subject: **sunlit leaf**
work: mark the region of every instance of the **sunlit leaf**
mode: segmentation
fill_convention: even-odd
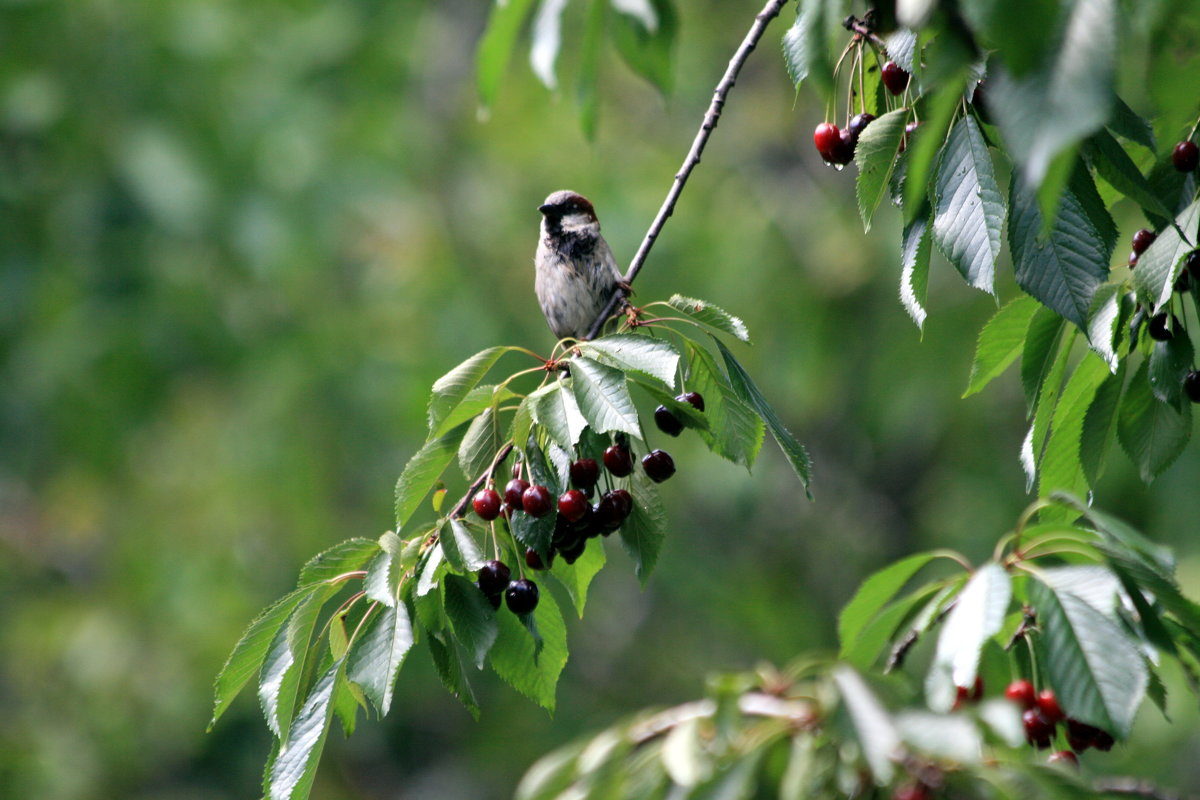
[[[638,438],[642,437],[637,410],[630,395],[624,374],[619,370],[585,357],[575,357],[571,362],[572,387],[579,409],[590,426],[599,433],[623,432]]]
[[[1137,267],[1133,274],[1134,285],[1142,302],[1151,306],[1154,312],[1158,312],[1170,299],[1182,260],[1197,244],[1197,231],[1200,226],[1200,200],[1195,200],[1175,218],[1175,225],[1163,229],[1148,249],[1139,256]],[[1181,237],[1180,230],[1186,238]]]
[[[397,483],[395,493],[395,512],[398,531],[407,522],[453,459],[467,430],[468,425],[462,424],[438,438],[428,442],[409,460]]]
[[[688,317],[709,327],[731,335],[744,342],[750,343],[750,336],[745,323],[739,318],[727,312],[723,309],[706,301],[674,294],[667,301],[670,306]]]
[[[868,623],[897,592],[923,567],[937,556],[933,553],[920,553],[902,559],[876,572],[863,582],[850,601],[843,609],[838,618],[838,637],[843,655]]]
[[[414,641],[412,626],[406,605],[402,602],[389,607],[383,607],[360,634],[349,653],[347,664],[347,678],[358,685],[379,711],[379,715],[386,715],[390,708],[396,676]]]
[[[925,306],[927,293],[930,256],[930,214],[919,214],[906,225],[903,232],[901,253],[902,259],[902,270],[899,291],[901,302],[919,329],[923,330],[923,324],[927,315]]]
[[[496,346],[488,348],[472,356],[438,379],[433,385],[428,410],[429,439],[433,439],[442,436],[456,424],[445,424],[448,418],[478,385],[480,381],[498,360],[502,356],[513,348]],[[471,414],[459,421],[464,421],[475,414]]]
[[[949,712],[956,698],[956,687],[972,687],[976,678],[982,646],[1002,627],[1012,593],[1011,579],[999,564],[988,562],[977,569],[956,599],[954,606],[943,623],[936,650],[925,684],[927,702],[934,711]]]
[[[971,286],[993,293],[995,263],[1000,251],[1005,210],[996,181],[991,158],[979,127],[972,116],[968,115],[961,118],[954,126],[939,159],[934,186],[933,238],[938,247],[955,266]]]
[[[881,785],[889,783],[894,772],[894,758],[898,755],[901,744],[901,739],[890,716],[857,672],[848,667],[840,666],[833,671],[833,676],[849,712],[866,761],[877,783]]]
[[[1040,306],[1032,297],[1021,296],[1011,301],[997,311],[981,330],[978,339],[969,382],[963,397],[969,396],[979,391],[1005,370],[1023,352],[1030,323]]]
[[[292,723],[286,739],[275,758],[271,768],[268,795],[271,800],[302,800],[308,796],[329,728],[332,707],[331,702],[336,681],[343,669],[343,662],[339,661],[329,666],[312,688]]]
[[[635,334],[614,334],[579,344],[579,352],[597,362],[626,371],[637,371],[663,382],[669,388],[674,387],[679,355],[674,346],[666,340]]]

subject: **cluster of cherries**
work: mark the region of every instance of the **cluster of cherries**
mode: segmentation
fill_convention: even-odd
[[[1152,316],[1147,325],[1148,336],[1157,341],[1170,341],[1182,327],[1179,318],[1164,311]],[[1200,249],[1194,249],[1184,258],[1184,266],[1174,284],[1174,291],[1182,293],[1187,292],[1192,282],[1200,283]],[[1132,250],[1129,260],[1130,269],[1135,268],[1139,258],[1157,238],[1157,234],[1144,228],[1137,231],[1132,238]],[[1183,380],[1183,389],[1191,402],[1200,404],[1200,371],[1193,369],[1187,373]],[[1200,153],[1192,142],[1184,141],[1176,149],[1176,154],[1183,145],[1191,145],[1190,151],[1200,157]],[[1195,168],[1194,160],[1191,169]],[[1176,160],[1177,168],[1180,163]]]
[[[1104,730],[1067,718],[1061,708],[1053,691],[1047,688],[1038,693],[1030,681],[1022,679],[1011,682],[1004,695],[1022,709],[1022,720],[1027,741],[1038,749],[1046,749],[1052,745],[1058,723],[1065,723],[1066,736],[1070,749],[1053,752],[1048,759],[1051,763],[1058,762],[1078,763],[1077,754],[1091,748],[1105,752],[1110,751],[1114,744],[1114,738]]]
[[[814,145],[822,157],[827,163],[838,166],[846,165],[852,160],[859,137],[867,125],[875,119],[874,115],[864,112],[850,119],[845,129],[841,131],[836,124],[825,122],[818,125],[814,132]],[[881,78],[885,86],[892,95],[900,95],[908,88],[910,74],[893,61],[887,61],[882,69]],[[911,133],[918,123],[913,122],[906,125],[906,133]]]
[[[523,513],[538,519],[557,511],[549,552],[545,558],[532,547],[523,554],[526,566],[536,571],[549,568],[557,554],[571,565],[582,555],[590,538],[609,535],[619,529],[632,512],[634,502],[629,490],[617,487],[603,493],[595,504],[591,502],[601,475],[599,462],[592,458],[580,458],[570,465],[569,476],[572,487],[555,499],[549,488],[514,476],[504,488],[503,495],[490,486],[479,490],[472,499],[472,509],[484,521],[493,521],[502,515],[509,520],[513,513]],[[477,585],[497,610],[502,600],[516,614],[530,614],[538,605],[539,591],[535,582],[525,578],[511,581],[511,569],[500,560],[484,563],[477,576]],[[634,470],[634,456],[627,443],[620,439],[604,451],[601,458],[605,470],[615,478],[628,477]],[[644,473],[655,482],[665,481],[675,473],[674,461],[666,451],[655,449],[640,459]],[[660,405],[655,412],[656,425],[665,433],[676,437],[685,426],[668,407]],[[704,400],[698,392],[688,392],[675,398],[680,402],[687,402],[699,411],[704,411]]]

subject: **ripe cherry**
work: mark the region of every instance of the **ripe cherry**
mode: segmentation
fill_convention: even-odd
[[[1166,313],[1162,312],[1152,317],[1148,324],[1147,330],[1152,339],[1159,341],[1169,341],[1174,337],[1168,326],[1168,317]]]
[[[1102,752],[1107,752],[1111,750],[1115,742],[1113,737],[1107,732],[1098,728],[1092,742],[1092,747]]]
[[[500,495],[493,488],[485,488],[476,493],[472,501],[472,505],[475,512],[480,518],[486,521],[490,521],[495,519],[499,516],[501,503]]]
[[[659,405],[654,412],[654,419],[657,426],[662,432],[673,437],[677,436],[682,432],[684,425],[666,405]]]
[[[1075,753],[1069,750],[1060,750],[1048,755],[1047,762],[1051,764],[1060,763],[1064,763],[1076,768],[1079,766],[1078,758]]]
[[[520,579],[511,583],[505,591],[505,602],[511,612],[518,614],[527,614],[531,612],[537,607],[539,598],[539,590],[537,584],[528,579]]]
[[[856,145],[856,137],[852,136],[849,130],[847,129],[840,132],[838,144],[836,145],[829,161],[834,164],[839,165],[847,165],[853,158]]]
[[[1200,403],[1200,371],[1192,370],[1187,373],[1183,380],[1182,385],[1185,393],[1192,403]]]
[[[1025,710],[1022,715],[1022,720],[1027,740],[1037,748],[1044,749],[1049,747],[1053,739],[1055,726],[1052,722],[1048,720],[1039,708]]]
[[[524,555],[525,562],[528,567],[535,570],[543,570],[548,568],[553,562],[554,551],[551,549],[548,560],[543,560],[540,554],[533,548],[527,548]]]
[[[1196,249],[1188,253],[1184,260],[1184,269],[1188,271],[1193,279],[1200,281],[1200,249]]]
[[[892,800],[929,800],[930,796],[929,789],[923,784],[918,782],[903,785],[895,789],[892,795]]]
[[[509,567],[501,561],[493,560],[485,563],[480,569],[477,576],[480,589],[484,594],[489,596],[498,595],[505,590],[509,583],[511,573]]]
[[[1053,691],[1049,689],[1045,689],[1036,696],[1037,707],[1051,724],[1057,723],[1065,719],[1065,715],[1062,710]]]
[[[1067,719],[1066,724],[1067,739],[1070,747],[1077,752],[1082,752],[1093,745],[1097,735],[1102,732],[1099,729],[1073,719]]]
[[[852,138],[856,143],[865,127],[875,119],[874,115],[864,112],[851,118],[848,124],[847,128]]]
[[[588,490],[595,486],[599,478],[599,467],[594,458],[583,458],[571,463],[569,471],[571,484],[580,489]]]
[[[632,455],[628,448],[621,444],[614,444],[605,450],[603,456],[603,462],[606,469],[616,477],[625,477],[633,472],[633,460]]]
[[[1172,153],[1172,161],[1175,169],[1181,172],[1194,172],[1200,164],[1200,147],[1190,140],[1178,142]]]
[[[814,132],[813,139],[815,147],[824,160],[831,161],[835,148],[839,145],[840,131],[834,123],[825,122],[818,125]]]
[[[560,495],[557,506],[559,514],[569,522],[577,522],[582,519],[590,508],[590,504],[583,492],[577,489],[571,489]]]
[[[960,686],[956,686],[956,698],[953,705],[953,709],[957,710],[967,703],[971,703],[978,702],[983,696],[984,685],[981,677],[977,675],[971,688]]]
[[[678,396],[675,399],[681,402],[686,402],[694,407],[698,411],[703,412],[705,408],[704,400],[701,394],[692,390]]]
[[[491,594],[484,593],[491,606],[498,611],[502,600],[502,592]],[[482,588],[480,587],[478,582],[474,583],[482,592]]]
[[[633,507],[632,497],[626,489],[616,489],[605,493],[596,507],[596,513],[599,526],[602,533],[610,533],[620,527],[631,512]]]
[[[1135,268],[1137,265],[1139,258],[1138,254],[1135,252],[1131,252],[1128,258],[1128,265],[1131,270]]]
[[[1156,239],[1156,234],[1148,229],[1143,229],[1138,230],[1132,237],[1132,243],[1133,253],[1139,255],[1145,251]]]
[[[1036,693],[1033,685],[1030,681],[1023,679],[1019,679],[1009,684],[1005,691],[1005,697],[1016,704],[1023,709],[1032,709],[1036,704]]]
[[[676,470],[673,459],[665,451],[655,449],[642,458],[642,467],[648,477],[655,482],[662,482],[674,475]]]
[[[534,485],[525,490],[522,496],[522,507],[527,514],[534,517],[540,517],[550,512],[554,505],[553,495],[547,487],[540,485]]]
[[[891,94],[897,96],[903,93],[908,86],[910,77],[910,74],[893,61],[887,61],[882,68],[881,76],[883,83]]]
[[[522,509],[522,497],[525,490],[529,488],[530,484],[526,481],[520,478],[514,478],[508,482],[505,488],[504,495],[504,501],[506,505],[513,509]]]

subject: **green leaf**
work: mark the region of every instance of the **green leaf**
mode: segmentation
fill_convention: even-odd
[[[1144,662],[1136,644],[1127,637],[1116,624],[1074,594],[1062,592],[1036,580],[1032,583],[1031,595],[1045,639],[1045,666],[1049,680],[1065,713],[1072,718],[1108,731],[1119,738],[1127,737],[1137,709],[1145,693],[1148,678]]]
[[[282,738],[290,724],[316,621],[325,603],[341,587],[324,585],[320,590],[311,594],[300,604],[284,626],[279,629],[264,659],[260,673],[258,695],[261,707],[269,727],[276,736]]]
[[[1120,358],[1117,352],[1120,326],[1122,320],[1121,305],[1121,288],[1115,284],[1105,284],[1100,286],[1094,296],[1089,310],[1086,331],[1089,345],[1095,353],[1105,361],[1110,371],[1114,372],[1118,369]]]
[[[1004,69],[998,69],[989,77],[988,102],[1031,195],[1040,187],[1055,158],[1100,128],[1108,121],[1113,101],[1116,42],[1116,14],[1114,0],[1090,0],[1072,5],[1059,45],[1051,50],[1049,62],[1025,77],[1016,78]]]
[[[1163,229],[1148,249],[1139,256],[1137,268],[1133,273],[1133,282],[1140,300],[1146,305],[1151,306],[1156,314],[1169,300],[1178,274],[1178,268],[1184,257],[1196,247],[1198,226],[1200,222],[1200,199],[1193,202],[1175,218],[1175,226]]]
[[[376,540],[361,538],[352,538],[327,549],[310,559],[301,569],[298,585],[302,586],[327,581],[345,574],[362,569],[367,562],[380,551],[380,543]]]
[[[468,480],[473,480],[483,474],[492,463],[498,452],[506,441],[505,434],[494,410],[488,407],[471,422],[461,443],[457,454],[460,469]]]
[[[853,597],[843,609],[838,619],[838,637],[843,658],[851,644],[888,601],[922,568],[935,558],[937,554],[928,552],[909,556],[876,572],[863,582]]]
[[[810,500],[811,462],[805,449],[785,427],[773,408],[761,393],[747,372],[720,340],[713,337],[722,356],[728,371],[730,383],[740,398],[754,408],[772,434],[783,453],[800,479]]]
[[[901,27],[891,32],[885,39],[885,47],[887,56],[899,66],[911,74],[914,70],[914,61],[918,44],[918,37],[915,31]]]
[[[1104,200],[1101,196],[1090,171],[1081,159],[1075,159],[1067,185],[1080,204],[1087,218],[1098,233],[1103,244],[1104,259],[1107,264],[1110,260],[1118,238],[1119,232]],[[1059,201],[1057,193],[1052,199],[1056,207]]]
[[[978,125],[972,116],[968,115],[961,118],[953,128],[940,156],[934,184],[933,240],[971,286],[993,294],[995,265],[1001,246],[1001,233],[1005,211],[996,181],[989,152]]]
[[[1081,433],[1079,459],[1090,486],[1096,484],[1102,474],[1109,450],[1116,433],[1117,412],[1125,381],[1125,365],[1123,361],[1116,374],[1110,374],[1097,390],[1086,412]]]
[[[825,34],[827,26],[826,12],[827,4],[824,0],[800,0],[796,21],[783,36],[783,51],[785,63],[792,84],[798,89],[803,81],[811,76],[823,91],[828,91],[832,86],[833,65],[830,59]]]
[[[882,650],[893,638],[902,624],[912,613],[916,606],[939,591],[942,585],[939,582],[923,586],[890,603],[872,617],[868,623],[852,637],[843,641],[839,658],[858,668],[870,670],[878,659]]]
[[[546,385],[529,395],[533,419],[546,430],[551,439],[561,447],[568,450],[574,447],[587,424],[573,395],[560,379]]]
[[[902,108],[883,115],[869,124],[863,131],[854,150],[854,158],[859,170],[856,185],[856,191],[860,213],[864,224],[864,230],[869,231],[872,218],[879,204],[888,192],[889,184],[909,110]]]
[[[547,486],[556,497],[566,488],[561,481],[558,473],[548,463],[545,455],[534,436],[530,436],[524,449],[526,465],[529,471],[529,478],[532,483]]]
[[[1041,385],[1033,412],[1033,421],[1020,450],[1020,460],[1027,478],[1027,490],[1032,489],[1036,480],[1038,465],[1041,460],[1046,437],[1049,431],[1053,413],[1060,393],[1076,332],[1073,328],[1058,346],[1058,354]]]
[[[1158,400],[1180,408],[1190,402],[1183,392],[1183,380],[1192,369],[1194,354],[1190,339],[1185,331],[1179,330],[1170,340],[1154,342],[1149,360],[1148,377],[1153,395]]]
[[[577,347],[581,354],[597,362],[626,371],[636,371],[657,379],[670,388],[674,387],[679,355],[675,347],[665,340],[637,334],[615,334],[581,343]]]
[[[666,517],[656,486],[639,469],[630,478],[630,492],[633,497],[633,510],[620,529],[619,534],[626,550],[635,563],[635,572],[644,587],[656,563],[666,533]]]
[[[1085,494],[1090,487],[1082,464],[1080,447],[1086,412],[1099,388],[1110,374],[1107,365],[1093,353],[1088,353],[1076,367],[1071,377],[1067,382],[1055,407],[1049,435],[1039,469],[1039,496],[1046,497],[1056,490],[1064,490],[1076,494]],[[1069,522],[1074,516],[1062,514],[1062,509],[1055,507],[1043,510],[1039,515],[1040,520]]]
[[[1108,256],[1101,236],[1090,220],[1080,200],[1070,188],[1063,192],[1058,213],[1046,234],[1042,234],[1044,222],[1035,197],[1018,189],[1018,179],[1011,183],[1009,239],[1017,282],[1025,291],[1081,328],[1086,328],[1087,317],[1093,294],[1108,275]]]
[[[499,633],[487,657],[496,674],[517,690],[552,713],[555,707],[555,691],[558,679],[567,658],[566,631],[563,619],[550,591],[541,591],[536,612],[537,627],[543,642],[539,651],[531,633],[514,614],[496,614]]]
[[[709,448],[724,459],[751,468],[761,447],[766,428],[759,415],[741,400],[709,352],[698,346],[690,345],[691,363],[690,388],[705,397],[705,412],[710,430],[698,432]]]
[[[1064,319],[1049,308],[1040,307],[1032,318],[1026,335],[1021,364],[1022,383],[1028,411],[1032,413],[1036,407],[1041,388],[1054,363],[1060,336],[1065,326]]]
[[[555,514],[551,513],[538,518],[525,513],[513,514],[510,523],[511,529],[514,537],[521,546],[533,549],[539,553],[544,559],[548,558],[555,525]]]
[[[673,81],[673,65],[672,52],[678,33],[678,16],[671,0],[648,0],[653,12],[653,19],[642,18],[635,14],[623,13],[620,5],[615,5],[616,23],[613,28],[613,40],[621,57],[634,72],[651,83],[665,95],[671,92]]]
[[[884,785],[890,782],[894,773],[894,757],[901,747],[900,737],[890,716],[857,672],[847,666],[837,666],[832,673],[847,708],[866,761],[877,784]]]
[[[568,0],[541,0],[532,27],[532,37],[530,53],[530,64],[535,74],[547,89],[556,90],[558,85],[556,69],[556,63],[561,47],[562,15]]]
[[[706,726],[709,720],[701,717],[684,718],[667,733],[662,744],[661,757],[665,770],[675,784],[690,789],[708,780],[714,773],[714,760],[702,740],[702,726]]]
[[[1179,409],[1155,399],[1151,390],[1148,374],[1149,361],[1144,361],[1128,385],[1121,403],[1118,420],[1118,440],[1138,469],[1142,480],[1149,483],[1169,467],[1182,452],[1190,436],[1192,424],[1190,404],[1185,404]]]
[[[380,550],[367,565],[366,574],[363,580],[363,589],[368,599],[386,606],[395,605],[397,577],[393,570],[396,560],[403,552],[404,544],[394,532],[389,531],[379,538]]]
[[[621,371],[585,357],[571,358],[571,379],[573,391],[580,410],[590,426],[599,433],[622,432],[638,438],[642,438],[637,410],[630,396],[625,376]]]
[[[954,606],[943,624],[936,651],[925,685],[927,702],[934,711],[945,712],[950,710],[956,697],[956,687],[972,687],[977,675],[981,651],[987,640],[1002,628],[1012,594],[1011,579],[999,564],[989,562],[979,567],[958,596]]]
[[[1086,152],[1099,175],[1111,186],[1134,201],[1149,214],[1164,218],[1170,218],[1172,214],[1156,193],[1151,188],[1149,183],[1122,146],[1110,133],[1102,129],[1090,138]]]
[[[442,543],[438,541],[425,553],[424,562],[420,567],[419,576],[415,592],[418,597],[424,596],[435,590],[446,567]]]
[[[344,735],[348,737],[352,735],[356,728],[357,720],[357,713],[360,706],[366,709],[366,702],[359,688],[342,677],[335,682],[334,694],[332,702],[334,714],[339,718]]]
[[[962,89],[966,80],[961,76],[956,76],[941,87],[928,101],[930,110],[921,124],[909,137],[905,155],[905,168],[903,206],[905,223],[910,222],[924,209],[929,192],[930,172],[946,138],[954,115],[962,99]]]
[[[353,643],[347,660],[347,678],[362,689],[382,716],[388,713],[392,699],[396,676],[414,642],[412,626],[407,607],[404,603],[397,603],[391,606],[384,606]]]
[[[723,309],[706,301],[675,294],[666,302],[674,309],[682,313],[687,317],[715,330],[729,334],[746,343],[750,343],[750,337],[745,323],[739,318],[730,314]]]
[[[258,673],[268,651],[278,632],[299,604],[321,588],[320,586],[303,586],[280,599],[264,610],[252,621],[236,644],[217,677],[214,686],[214,710],[208,729],[212,728],[251,677]]]
[[[1032,320],[1040,305],[1031,297],[1020,296],[1011,301],[997,311],[980,332],[967,389],[962,396],[967,397],[981,390],[1022,354],[1026,344],[1026,335]]]
[[[460,444],[467,431],[467,424],[462,424],[438,438],[428,442],[410,459],[398,480],[395,492],[395,512],[398,532],[407,522],[454,458]]]
[[[453,569],[459,572],[473,572],[479,569],[486,560],[482,554],[468,524],[463,519],[450,519],[440,530],[439,540],[447,561]]]
[[[901,253],[902,261],[902,270],[899,293],[902,304],[919,329],[923,330],[923,324],[927,315],[925,307],[927,293],[930,256],[930,238],[929,231],[930,213],[918,215],[906,225],[903,232]]]
[[[550,572],[566,589],[578,614],[582,618],[589,586],[595,575],[602,569],[606,562],[606,552],[604,546],[598,544],[586,547],[584,551],[576,560],[574,564],[567,564],[563,558],[556,558],[551,567]]]
[[[521,28],[532,6],[532,0],[497,0],[493,5],[483,37],[476,51],[476,80],[482,107],[487,110],[494,103],[505,70]]]
[[[458,640],[471,655],[477,667],[482,668],[487,655],[498,635],[497,615],[486,597],[472,582],[458,575],[450,574],[444,578],[444,596],[445,610]]]
[[[463,423],[471,420],[487,408],[496,408],[518,396],[505,386],[486,384],[471,389],[458,405],[439,423],[436,430],[431,430],[430,435],[431,439],[442,435]]]
[[[302,800],[308,797],[329,728],[332,706],[331,702],[336,682],[343,667],[343,661],[337,661],[329,666],[312,688],[292,723],[286,739],[275,758],[270,771],[268,797],[272,800]]]
[[[502,356],[514,348],[497,346],[486,349],[470,357],[437,380],[433,385],[428,410],[429,439],[439,438],[460,422],[467,420],[489,404],[485,404],[456,422],[449,420],[451,415],[477,387],[480,381]]]
[[[477,721],[480,709],[470,684],[463,672],[461,660],[453,640],[447,642],[442,639],[443,634],[430,633],[425,638],[440,679],[446,689],[462,703]]]
[[[1157,152],[1157,145],[1152,125],[1135,112],[1119,97],[1114,97],[1113,115],[1108,122],[1108,128],[1115,133],[1131,141],[1141,144],[1152,152]]]
[[[595,138],[599,100],[597,90],[600,56],[606,28],[607,14],[610,3],[597,1],[588,5],[582,42],[580,46],[578,90],[581,129],[586,139],[590,141]]]

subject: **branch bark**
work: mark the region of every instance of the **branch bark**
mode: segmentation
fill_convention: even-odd
[[[719,120],[727,95],[734,85],[741,68],[762,37],[770,21],[776,17],[789,0],[768,0],[735,53],[714,92],[713,98],[681,168],[677,173],[665,200],[658,212],[624,276],[624,283],[631,284],[641,270],[652,248],[667,220],[673,213],[675,206],[692,171],[700,162],[702,153]],[[589,340],[596,337],[606,321],[626,296],[625,290],[618,288],[587,334]]]

